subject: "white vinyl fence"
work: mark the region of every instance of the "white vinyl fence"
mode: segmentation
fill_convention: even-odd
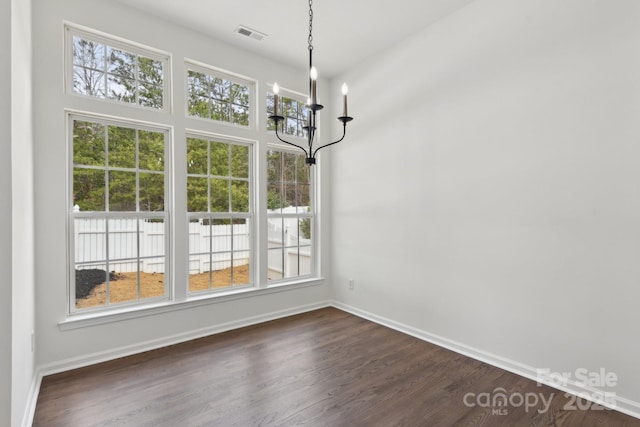
[[[248,220],[245,224],[211,225],[204,225],[200,222],[189,222],[189,274],[195,274],[224,269],[232,267],[232,256],[234,268],[249,263],[250,251],[250,233]]]
[[[268,279],[273,280],[284,278],[306,275],[311,273],[312,249],[311,239],[307,239],[299,235],[299,223],[300,219],[295,217],[281,217],[275,216],[269,218],[268,225]],[[269,210],[268,213],[283,214],[291,214],[296,212],[296,207],[288,207],[283,209]]]
[[[165,273],[165,222],[153,222],[136,218],[113,219],[75,218],[74,222],[75,240],[75,253],[76,269],[91,269],[95,268],[115,272],[134,272],[138,270],[137,262],[140,262],[140,271],[152,273]],[[107,257],[109,261],[107,266]]]
[[[95,268],[117,272],[137,272],[137,262],[140,261],[140,271],[150,273],[165,273],[165,223],[134,219],[108,219],[108,241],[105,219],[97,219],[77,218],[75,222],[75,252],[76,268],[81,269]],[[189,272],[192,274],[218,270],[231,267],[233,254],[233,266],[239,266],[249,262],[250,245],[249,224],[209,225],[193,221],[189,226]],[[107,268],[106,255],[108,250],[109,262]]]
[[[76,269],[100,269],[115,272],[138,272],[138,261],[140,264],[140,271],[150,273],[165,273],[165,223],[134,218],[114,219],[76,218],[74,222],[75,238],[75,255]],[[249,225],[248,220],[246,224],[210,225],[197,222],[189,222],[189,273],[194,274],[223,269],[231,267],[233,258],[233,265],[237,266],[249,263],[251,246]],[[268,276],[271,280],[311,273],[311,240],[298,236],[298,218],[274,218],[269,220],[268,237]],[[282,213],[288,213],[285,208]]]

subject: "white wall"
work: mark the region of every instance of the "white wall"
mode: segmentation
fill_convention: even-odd
[[[640,345],[634,333],[640,318],[635,306],[638,298],[640,218],[638,115],[640,31],[637,27],[640,5],[635,0],[565,0],[476,0],[471,5],[334,81],[335,94],[344,79],[350,84],[350,110],[357,119],[350,125],[347,139],[324,154],[333,157],[331,177],[323,177],[333,208],[323,231],[331,230],[332,241],[325,240],[324,251],[329,252],[335,299],[340,303],[528,366],[568,371],[603,367],[619,375],[617,394],[640,403],[640,373],[636,366]],[[63,332],[57,325],[65,317],[65,147],[62,84],[62,19],[68,20],[173,52],[176,73],[181,73],[180,59],[189,57],[295,89],[300,73],[109,2],[90,1],[34,0],[34,116],[36,260],[37,365],[60,366],[148,342],[322,301],[328,296],[326,285]],[[0,376],[11,370],[1,348]],[[10,180],[1,179],[0,192],[10,194]],[[0,263],[11,249],[2,238]],[[1,220],[3,234],[11,231],[10,221]],[[347,279],[356,279],[355,291],[347,291]],[[1,162],[9,157],[9,147],[2,145]],[[177,100],[184,89],[174,87]],[[0,209],[0,220],[11,216]],[[1,65],[2,78],[10,71]]]
[[[0,61],[0,200],[4,201],[0,205],[0,269],[3,273],[0,283],[0,291],[4,297],[0,299],[0,425],[11,425],[11,399],[12,315],[11,248],[11,204],[6,202],[11,200],[12,182],[11,145],[11,61]],[[11,52],[11,0],[0,0],[0,52]]]
[[[23,425],[23,418],[28,417],[32,389],[35,385],[34,362],[34,353],[32,349],[31,334],[35,327],[34,262],[34,228],[33,215],[34,211],[33,170],[31,65],[31,0],[12,0],[12,44],[11,55],[12,77],[12,159],[12,197],[11,201],[12,219],[12,314],[12,426]]]
[[[221,325],[237,325],[247,320],[262,318],[270,313],[283,313],[303,307],[326,303],[328,299],[328,286],[324,284],[283,291],[266,295],[184,309],[161,314],[90,327],[62,331],[57,324],[65,319],[66,283],[65,225],[66,217],[66,148],[64,107],[82,108],[90,102],[97,112],[110,114],[115,111],[109,103],[101,103],[63,94],[63,19],[169,52],[173,55],[173,74],[184,76],[183,59],[187,57],[260,80],[258,94],[262,100],[267,90],[265,83],[277,80],[285,88],[305,91],[304,69],[295,70],[217,42],[129,8],[117,2],[46,0],[35,0],[33,4],[34,92],[38,97],[34,107],[34,123],[36,211],[36,264],[37,338],[36,364],[46,370],[55,370],[156,345],[175,339],[183,339],[193,333],[209,333]],[[184,130],[186,119],[178,113],[168,119],[176,128],[174,158],[177,171],[185,169]],[[184,86],[178,78],[173,88],[174,108],[176,112],[184,111]],[[185,183],[176,182],[175,206],[186,206]],[[178,234],[186,232],[186,215],[177,209],[175,219]],[[186,239],[174,242],[176,257],[186,253]],[[275,140],[262,128],[259,135],[261,151],[265,142]],[[186,268],[174,272],[179,281],[186,276]],[[213,131],[224,132],[229,128],[211,126]],[[154,121],[158,118],[149,114],[149,120]],[[266,238],[266,226],[261,230]],[[328,275],[328,264],[323,271]]]
[[[574,372],[577,367],[595,371],[601,367],[618,375],[617,396],[633,400],[640,410],[640,340],[636,339],[640,320],[640,167],[640,3],[635,0],[520,0],[479,0],[333,81],[334,91],[345,80],[350,82],[350,110],[355,117],[349,137],[333,151],[331,200],[333,295],[340,304],[528,367]],[[355,290],[346,289],[349,278],[355,279]]]

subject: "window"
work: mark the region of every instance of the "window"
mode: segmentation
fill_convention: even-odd
[[[65,24],[65,54],[66,88],[64,95],[68,153],[68,290],[68,314],[80,322],[111,318],[148,308],[172,310],[174,303],[195,302],[225,295],[313,278],[317,274],[315,242],[314,169],[306,166],[304,155],[289,148],[257,140],[263,136],[276,140],[256,126],[256,80],[186,59],[184,73],[178,77],[186,110],[173,112],[171,101],[171,54],[72,24]],[[286,118],[285,133],[302,138],[307,108],[300,94],[286,91],[280,107]],[[258,182],[256,154],[267,153],[267,171],[261,171],[267,182]],[[174,168],[171,155],[177,153],[183,166]],[[172,190],[177,182],[179,194],[178,207]],[[172,282],[173,271],[185,276]],[[273,109],[273,94],[268,99]]]
[[[268,279],[272,281],[307,276],[315,272],[312,237],[314,228],[314,208],[312,204],[312,169],[305,165],[305,156],[301,153],[287,151],[283,149],[272,148],[267,151],[268,178],[267,189],[268,245]]]
[[[289,135],[300,137],[305,137],[303,127],[307,125],[307,120],[308,108],[305,101],[303,101],[303,96],[295,94],[281,89],[282,94],[279,98],[278,113],[285,118],[282,125],[282,132]],[[267,117],[274,114],[274,94],[268,91],[267,98]],[[267,130],[275,131],[275,123],[271,120],[267,120]]]
[[[252,284],[251,274],[252,232],[252,182],[251,178],[252,150],[249,144],[219,138],[199,136],[189,136],[187,140],[187,197],[189,225],[189,289],[191,293],[224,289]]]
[[[189,116],[212,120],[247,127],[251,126],[251,111],[250,106],[252,102],[254,87],[254,83],[248,80],[221,71],[187,62],[187,112]]]
[[[168,68],[168,55],[159,54],[148,48],[143,48],[130,44],[107,39],[98,35],[76,29],[72,27],[67,27],[67,43],[71,58],[68,62],[70,69],[67,73],[69,81],[67,87],[73,93],[101,99],[105,99],[161,110],[169,103],[166,76]]]
[[[167,212],[168,193],[167,176],[168,130],[165,129],[79,115],[69,115],[72,174],[71,189],[73,204],[70,208],[71,245],[74,275],[71,279],[73,292],[71,304],[72,310],[103,307],[168,297],[168,287],[165,279],[168,229]]]

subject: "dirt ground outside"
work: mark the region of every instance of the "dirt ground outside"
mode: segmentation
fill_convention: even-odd
[[[113,273],[109,283],[109,302],[113,304],[138,300],[137,272],[129,273]],[[210,272],[189,275],[189,291],[194,292],[210,290],[210,280],[212,279],[211,288],[224,288],[231,287],[231,268]],[[152,298],[162,296],[165,290],[164,273],[148,273],[140,272],[140,299]],[[76,308],[85,308],[106,305],[106,283],[101,283],[93,288],[87,297],[76,299]],[[234,285],[249,284],[249,264],[233,268],[233,279]]]

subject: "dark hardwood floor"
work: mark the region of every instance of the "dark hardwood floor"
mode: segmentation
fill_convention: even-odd
[[[42,382],[33,425],[50,427],[99,426],[297,426],[640,426],[640,420],[609,410],[565,410],[565,406],[570,400],[563,393],[510,373],[332,308],[327,308],[79,369],[45,377]],[[516,399],[506,406],[489,407],[479,395],[495,397],[500,392],[502,387],[507,396],[542,396],[551,402],[548,411],[540,413],[543,403],[527,408]]]

